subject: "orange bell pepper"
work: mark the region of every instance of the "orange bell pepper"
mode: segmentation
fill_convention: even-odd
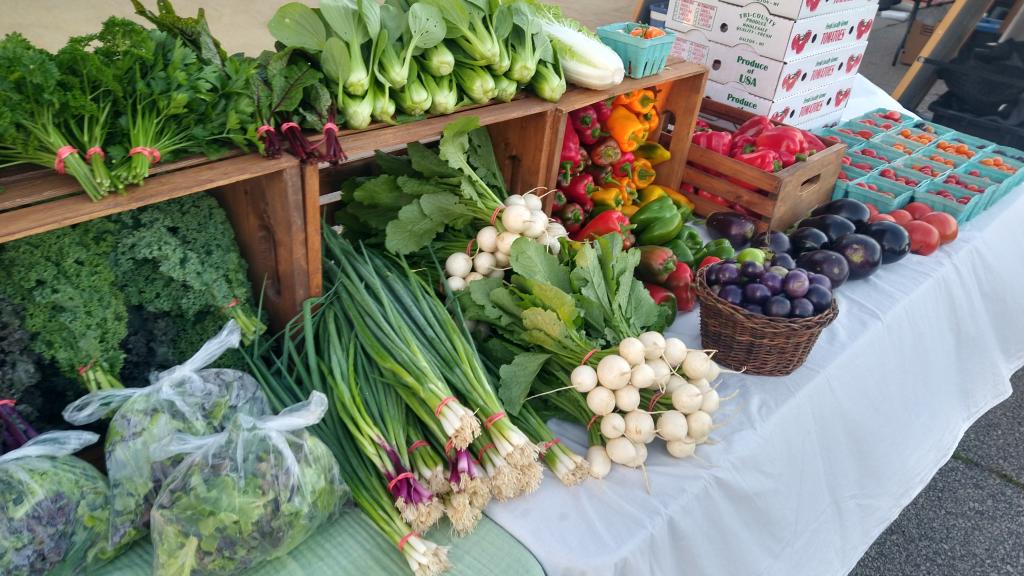
[[[622,106],[637,114],[644,114],[650,111],[654,106],[657,100],[656,96],[653,90],[649,89],[636,90],[617,96],[613,102],[613,106]]]
[[[655,132],[660,124],[660,117],[655,106],[652,109],[646,113],[640,114],[639,116],[641,123],[643,123],[647,129],[649,134]]]
[[[645,188],[653,183],[656,173],[650,161],[643,158],[638,158],[633,161],[632,178],[632,182],[637,189]]]
[[[637,189],[630,177],[621,177],[619,178],[614,178],[614,186],[619,190],[623,205],[631,204],[637,197]]]
[[[614,107],[607,121],[607,129],[622,151],[629,152],[636,150],[646,139],[647,131],[637,116],[624,107]]]

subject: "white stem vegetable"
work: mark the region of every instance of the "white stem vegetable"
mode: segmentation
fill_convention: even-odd
[[[509,205],[501,212],[501,222],[506,231],[521,234],[527,230],[531,216],[530,210],[523,205]]]
[[[616,391],[615,390],[616,407],[623,412],[631,412],[635,410],[639,407],[641,401],[639,389],[631,385],[628,385]]]
[[[697,444],[693,441],[675,440],[666,443],[666,448],[671,456],[681,459],[693,456]]]
[[[486,226],[477,233],[476,242],[479,249],[488,252],[497,252],[497,237],[499,232],[495,226]]]
[[[665,350],[662,358],[673,368],[676,368],[684,361],[688,351],[686,344],[678,338],[670,337],[665,340]]]
[[[699,389],[691,384],[687,383],[679,386],[676,391],[672,393],[672,404],[674,408],[684,414],[691,414],[697,412],[702,404],[703,398]]]
[[[473,265],[473,261],[471,257],[463,252],[455,252],[446,259],[445,270],[450,277],[464,278],[472,271]]]
[[[712,429],[712,418],[707,412],[700,411],[687,415],[688,435],[696,441],[700,442],[707,439]],[[628,421],[627,423],[627,432],[628,430]]]
[[[626,414],[624,418],[626,427],[624,433],[625,437],[634,442],[642,443],[646,443],[652,440],[655,434],[655,426],[653,418],[649,413],[639,410],[635,410]]]
[[[715,389],[710,389],[701,395],[704,397],[701,405],[701,411],[712,414],[720,408],[720,397],[718,393]]]
[[[592,413],[601,416],[611,413],[615,407],[615,397],[614,392],[602,386],[598,386],[590,391],[587,395],[586,402]]]
[[[645,349],[643,343],[637,338],[629,337],[622,340],[618,347],[618,354],[628,361],[630,365],[635,366],[642,364],[645,359]]]
[[[495,267],[496,261],[494,255],[489,252],[480,251],[473,259],[473,267],[475,271],[483,275],[486,275],[491,273]]]
[[[607,453],[612,462],[624,465],[631,463],[636,457],[636,449],[634,443],[625,437],[619,437],[609,441],[606,446]]]
[[[620,356],[614,354],[605,357],[599,363],[597,369],[598,380],[604,386],[612,390],[616,390],[620,389],[628,384],[631,374],[631,368],[628,362]]]
[[[655,385],[656,376],[654,368],[644,362],[633,367],[631,371],[630,384],[640,389],[645,389]]]
[[[580,393],[585,394],[597,387],[598,379],[596,371],[588,365],[582,365],[575,368],[570,375],[570,382],[575,390]]]
[[[613,412],[601,417],[600,428],[602,436],[609,440],[620,437],[625,433],[625,420],[620,414]]]
[[[688,380],[692,380],[706,378],[709,370],[710,358],[704,352],[695,350],[688,351],[685,359],[682,364],[682,369]]]
[[[644,333],[639,336],[639,340],[643,343],[645,351],[645,356],[646,360],[655,360],[661,358],[665,350],[666,342],[664,337],[661,333],[650,331]]]
[[[602,479],[610,472],[611,466],[611,461],[604,446],[590,446],[587,452],[587,459],[590,466],[589,470],[592,477],[596,479]]]
[[[507,255],[510,254],[512,245],[516,239],[520,237],[520,233],[507,230],[500,233],[497,238],[497,247],[498,251]]]
[[[682,440],[687,436],[688,430],[687,420],[685,415],[678,411],[670,410],[660,415],[657,421],[657,431],[660,436],[667,441],[677,441]]]

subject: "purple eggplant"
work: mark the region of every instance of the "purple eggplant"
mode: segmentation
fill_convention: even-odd
[[[762,305],[771,297],[771,293],[768,287],[758,283],[753,283],[746,285],[743,289],[743,298],[744,302],[752,304]]]
[[[796,318],[807,318],[813,316],[815,313],[812,303],[806,298],[796,298],[791,301],[791,317]]]
[[[783,289],[787,296],[794,299],[803,298],[807,291],[810,285],[810,281],[806,273],[799,271],[791,271],[786,277],[783,282]]]
[[[782,253],[776,253],[771,260],[771,266],[780,266],[788,270],[792,270],[796,266],[795,261],[790,254]]]
[[[832,285],[830,279],[826,276],[821,274],[811,273],[808,274],[805,270],[799,270],[808,275],[808,280],[811,285],[818,285],[830,290],[832,289]]]
[[[774,254],[784,254],[789,252],[791,247],[789,237],[782,232],[776,231],[771,231],[757,235],[752,242],[752,247],[764,249]]]
[[[878,270],[882,262],[882,249],[878,242],[869,236],[857,233],[845,235],[833,244],[833,250],[841,255],[846,259],[849,270],[849,278],[853,280],[866,278]]]
[[[863,228],[863,234],[873,238],[879,245],[882,251],[882,256],[881,260],[883,264],[889,264],[900,260],[910,252],[910,238],[905,228],[894,222],[880,221],[869,224]]]
[[[831,214],[821,214],[823,215],[809,217],[803,220],[798,224],[801,228],[806,227],[810,227],[815,228],[823,232],[827,238],[827,243],[822,247],[830,250],[829,246],[845,235],[855,233],[856,227],[853,222],[842,217]]]
[[[791,302],[785,296],[777,295],[770,298],[763,306],[764,313],[768,316],[779,317],[788,317],[791,312]]]
[[[780,294],[782,291],[783,282],[782,277],[774,273],[766,272],[760,277],[759,283],[767,287],[773,296]]]
[[[710,215],[706,220],[706,228],[713,239],[726,238],[735,249],[739,250],[747,246],[753,238],[756,232],[755,221],[748,217],[734,212],[717,212]]]
[[[731,304],[740,305],[743,298],[743,290],[738,286],[733,284],[721,286],[718,296]]]
[[[815,313],[819,313],[824,311],[831,307],[833,295],[831,291],[819,285],[811,285],[808,290],[804,298],[812,304]]]
[[[828,236],[822,231],[812,227],[801,227],[791,233],[789,237],[791,244],[791,253],[794,257],[798,257],[804,253],[820,249],[828,243]]]
[[[870,212],[865,204],[856,200],[843,198],[831,201],[814,209],[811,214],[813,216],[818,216],[826,214],[838,216],[842,217],[851,222],[858,228],[867,224],[870,216]]]
[[[839,253],[829,250],[817,250],[801,255],[797,262],[799,266],[811,272],[827,276],[831,283],[833,289],[838,288],[849,278],[850,270],[846,259]]]

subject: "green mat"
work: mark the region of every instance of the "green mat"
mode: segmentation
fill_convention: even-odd
[[[347,509],[336,522],[324,527],[288,555],[269,562],[248,573],[252,576],[294,576],[317,575],[346,576],[408,576],[412,574],[403,558],[373,526],[359,509]],[[485,516],[472,534],[464,538],[453,538],[446,522],[429,532],[428,537],[439,545],[451,545],[448,556],[453,568],[446,573],[452,576],[543,576],[543,570],[531,553],[514,538]],[[96,576],[138,576],[152,573],[152,546],[147,540],[135,544],[127,553],[100,569],[89,573]]]

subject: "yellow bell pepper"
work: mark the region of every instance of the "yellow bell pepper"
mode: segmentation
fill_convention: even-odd
[[[630,204],[620,208],[620,212],[621,212],[628,217],[632,217],[640,208],[640,206],[634,204]]]
[[[654,142],[645,142],[638,147],[634,154],[635,156],[649,160],[655,166],[671,159],[671,152],[658,143]]]
[[[601,205],[613,208],[620,208],[623,204],[622,194],[617,186],[602,187],[591,193],[590,197],[596,205]]]
[[[660,194],[670,197],[675,205],[679,207],[687,207],[692,210],[694,209],[694,203],[681,193],[670,188],[658,185],[651,185],[646,187],[642,193],[650,195]],[[651,196],[651,200],[655,199],[658,196]]]
[[[638,191],[638,200],[641,207],[649,203],[658,198],[666,196],[665,190],[660,186],[654,185],[650,185]]]

